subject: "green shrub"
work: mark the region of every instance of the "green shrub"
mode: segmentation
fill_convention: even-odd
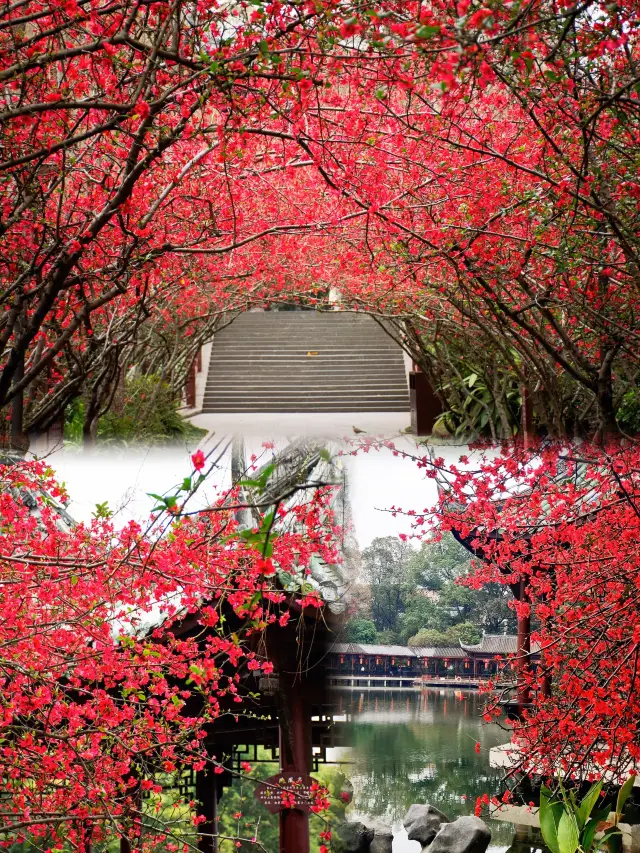
[[[142,375],[129,378],[125,381],[124,388],[116,395],[111,408],[98,422],[97,438],[99,443],[123,444],[134,443],[155,444],[183,440],[197,440],[207,432],[195,426],[181,416],[178,411],[180,403],[167,383],[155,375]],[[82,441],[85,405],[85,401],[78,397],[68,407],[65,419],[65,440],[76,443]]]
[[[555,797],[549,788],[542,786],[541,792],[539,818],[541,831],[545,842],[551,853],[592,853],[607,846],[612,853],[619,853],[621,846],[621,835],[618,825],[622,817],[623,808],[633,788],[635,776],[630,776],[619,791],[613,821],[607,824],[610,808],[606,805],[596,808],[600,801],[603,785],[602,781],[595,783],[579,803],[574,790],[566,790],[559,778],[559,796]],[[603,833],[598,837],[599,830]]]
[[[631,389],[624,394],[617,412],[617,421],[621,429],[626,433],[633,435],[640,433],[640,391],[636,389]]]
[[[344,635],[345,642],[372,644],[376,644],[378,636],[375,624],[372,620],[361,618],[353,618],[348,621],[345,626]]]

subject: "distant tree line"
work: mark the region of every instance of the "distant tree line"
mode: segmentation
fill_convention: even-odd
[[[377,538],[362,553],[362,579],[368,595],[359,594],[354,602],[355,609],[345,626],[344,637],[346,642],[391,644],[399,643],[417,646],[456,645],[461,641],[469,643],[479,642],[483,633],[514,633],[516,625],[515,614],[509,603],[511,596],[505,587],[490,583],[480,590],[469,588],[460,582],[471,572],[471,556],[451,535],[447,534],[440,539],[425,541],[417,551],[410,543],[393,536]]]

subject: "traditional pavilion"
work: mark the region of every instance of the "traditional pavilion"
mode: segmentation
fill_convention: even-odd
[[[342,745],[341,726],[334,721],[334,710],[326,690],[327,649],[335,630],[334,619],[344,608],[344,577],[340,568],[315,559],[311,566],[311,576],[292,577],[281,585],[287,599],[281,606],[295,617],[284,627],[272,624],[258,638],[274,668],[272,676],[265,678],[247,670],[240,673],[239,693],[245,697],[244,708],[248,715],[237,715],[238,706],[222,707],[223,714],[210,725],[205,743],[208,754],[232,770],[238,770],[241,761],[259,762],[258,746],[265,748],[279,765],[281,775],[305,779],[326,759],[326,748]],[[249,525],[258,523],[266,504],[284,503],[289,509],[305,500],[304,492],[326,484],[340,485],[333,497],[332,508],[338,519],[347,512],[344,476],[337,470],[323,444],[307,440],[299,440],[288,445],[250,477],[258,481],[263,472],[268,472],[268,481],[258,494],[246,485],[243,489],[248,508],[238,511],[239,519]],[[224,790],[232,781],[232,772],[216,773],[210,767],[191,774],[184,781],[184,791],[200,803],[199,811],[207,820],[197,828],[201,853],[217,853],[219,848],[217,822],[218,804]],[[310,853],[309,808],[300,802],[299,806],[280,810],[280,853]],[[197,613],[186,615],[182,622],[171,627],[175,637],[202,637],[202,629]],[[323,607],[302,609],[298,603],[301,583],[309,584],[318,591],[325,603]],[[247,477],[243,443],[237,439],[234,443],[232,471],[234,481]],[[237,622],[239,631],[242,623],[229,606],[225,615],[229,629]],[[199,696],[194,694],[188,702],[194,715],[198,712]],[[130,853],[129,840],[123,839],[120,853]]]
[[[336,643],[329,647],[327,669],[330,677],[338,684],[347,677],[354,682],[364,678],[373,686],[386,681],[389,687],[412,680],[436,679],[438,684],[442,681],[476,681],[510,669],[508,659],[518,651],[518,638],[513,635],[493,635],[485,634],[480,643],[438,647],[417,647],[346,643]],[[533,664],[539,659],[539,649],[534,646],[531,656]]]
[[[334,710],[327,695],[325,675],[328,646],[335,636],[334,616],[343,610],[344,586],[340,569],[317,560],[312,563],[310,577],[294,578],[280,586],[286,597],[281,607],[294,617],[286,626],[271,625],[255,639],[274,666],[273,674],[267,678],[245,668],[239,671],[238,693],[243,697],[242,714],[231,696],[220,698],[221,714],[207,729],[205,744],[209,758],[226,769],[215,773],[213,764],[199,771],[186,770],[177,784],[182,795],[199,803],[197,810],[206,820],[198,826],[198,846],[202,853],[218,853],[218,805],[224,791],[230,784],[242,761],[260,762],[258,747],[266,749],[284,777],[307,779],[326,758],[326,748],[343,745],[341,725],[334,720]],[[305,489],[313,490],[324,484],[343,485],[323,444],[298,440],[287,447],[251,476],[257,478],[269,468],[269,480],[258,496],[245,487],[247,524],[256,523],[256,514],[268,504],[280,502],[291,508],[296,501],[303,501]],[[309,812],[303,788],[293,807],[280,810],[280,853],[310,853]],[[207,636],[197,613],[187,613],[170,627],[173,637],[201,641]],[[120,842],[120,852],[129,853],[138,846],[137,835],[142,825],[137,814],[131,814]],[[299,603],[300,583],[309,584],[319,592],[325,604],[319,608],[302,608]],[[33,515],[39,516],[38,496],[25,487],[15,493]],[[54,505],[60,528],[70,530],[76,524],[64,508],[45,495],[47,502]],[[223,611],[229,630],[241,631],[243,622],[228,604]],[[192,690],[185,712],[197,717],[203,697]],[[161,612],[139,628],[142,635],[161,626],[164,618]],[[344,491],[339,489],[332,506],[338,518],[348,510],[343,505]],[[14,464],[22,459],[22,454],[2,454],[1,464]],[[140,806],[146,794],[139,787],[136,795]],[[143,759],[153,765],[152,757]],[[242,463],[236,465],[242,475]],[[145,772],[155,769],[147,765]]]

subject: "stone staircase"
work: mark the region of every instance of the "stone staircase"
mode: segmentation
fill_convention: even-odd
[[[400,412],[409,411],[409,398],[402,351],[369,316],[337,312],[293,311],[289,312],[246,312],[216,335],[212,348],[202,413],[249,412]]]

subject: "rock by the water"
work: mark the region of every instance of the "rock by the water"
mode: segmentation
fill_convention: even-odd
[[[388,835],[380,836],[376,835],[370,845],[370,853],[392,853],[393,843],[393,835]]]
[[[433,840],[443,824],[448,823],[449,818],[436,808],[428,804],[412,804],[408,810],[404,818],[403,823],[408,835],[408,839],[418,841],[424,846],[430,844]]]
[[[374,830],[374,836],[369,849],[371,853],[392,853],[393,837],[393,830],[390,826],[380,821],[367,821],[367,827]]]
[[[485,853],[491,840],[491,831],[484,821],[474,816],[463,816],[452,822],[443,824],[440,830],[428,848],[428,853]]]
[[[367,827],[361,822],[340,823],[332,833],[332,841],[333,849],[338,853],[370,853],[370,846],[374,836],[374,830]]]

